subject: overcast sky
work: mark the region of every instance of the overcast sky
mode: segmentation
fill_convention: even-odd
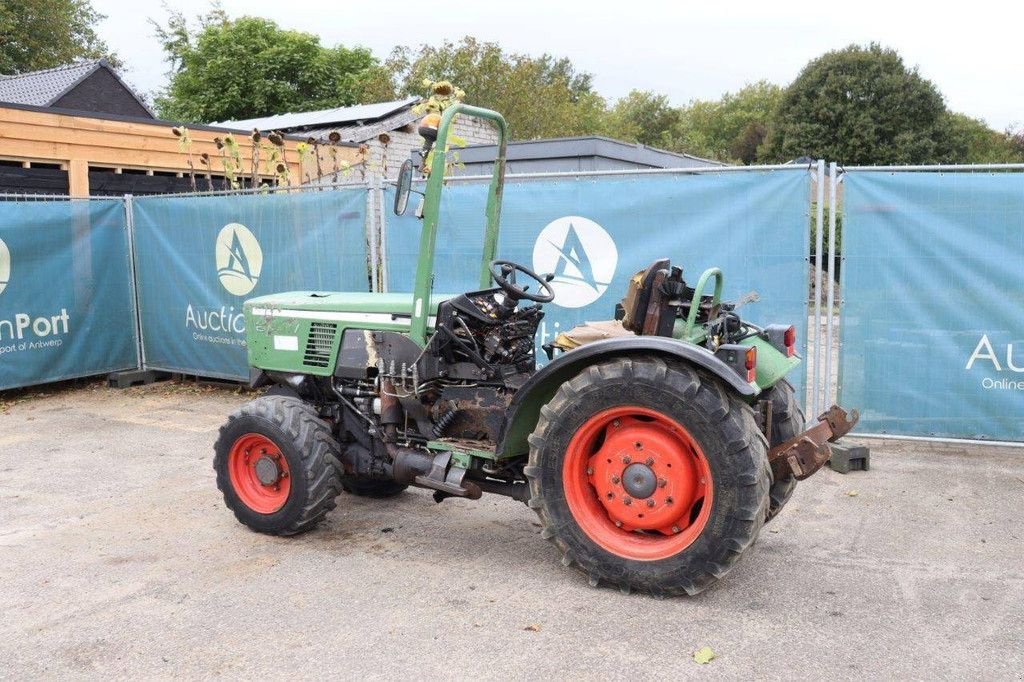
[[[507,50],[569,57],[579,69],[594,73],[596,90],[611,99],[637,88],[666,93],[677,106],[695,98],[710,99],[761,79],[786,85],[812,57],[849,44],[874,41],[896,48],[908,63],[937,85],[952,109],[981,118],[997,129],[1024,122],[1024,59],[1020,47],[1024,3],[1014,2],[927,3],[866,0],[855,2],[752,2],[733,0],[708,2],[524,0],[509,2],[462,0],[355,2],[346,0],[222,0],[230,16],[249,14],[272,18],[282,26],[320,34],[323,44],[365,45],[383,59],[395,44],[417,45],[470,35],[500,43]],[[92,0],[97,10],[107,15],[99,33],[126,63],[126,79],[149,94],[165,85],[166,64],[145,17],[164,19],[167,13],[157,1]],[[209,9],[208,0],[173,0],[170,4],[191,16]]]

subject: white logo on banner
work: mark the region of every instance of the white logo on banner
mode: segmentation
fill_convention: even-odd
[[[10,274],[10,268],[11,264],[10,259],[10,253],[8,248],[4,241],[0,238],[0,293],[2,293],[5,289],[9,280]]]
[[[604,228],[592,220],[578,216],[567,216],[552,221],[540,233],[535,243],[533,254],[533,270],[540,274],[553,273],[555,277],[551,284],[555,293],[554,304],[567,308],[579,308],[594,302],[606,291],[614,275],[618,259],[617,249],[614,241]]]
[[[218,235],[216,242],[216,266],[220,282],[229,293],[239,296],[247,295],[256,285],[263,265],[263,254],[257,239],[249,229],[240,223],[231,223],[224,226]]]
[[[1010,372],[1018,374],[1024,374],[1024,366],[1016,364],[1020,359],[1014,357],[1014,343],[1007,343],[1005,347],[1005,355],[1000,354],[992,344],[987,334],[983,334],[968,359],[964,369],[970,371],[977,363],[981,368],[994,370],[996,372]],[[981,384],[984,389],[995,389],[1024,391],[1024,381],[1008,377],[996,380],[989,376],[983,378]]]

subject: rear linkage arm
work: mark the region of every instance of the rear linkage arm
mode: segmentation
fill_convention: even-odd
[[[852,410],[849,416],[846,411],[837,405],[833,405],[830,409],[818,417],[818,423],[800,434],[772,448],[767,455],[776,480],[780,480],[792,474],[797,480],[804,480],[819,470],[831,458],[831,451],[828,443],[834,442],[846,434],[855,426],[859,419],[858,410]]]

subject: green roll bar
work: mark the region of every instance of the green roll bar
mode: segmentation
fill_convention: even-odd
[[[721,269],[714,267],[706,270],[702,273],[695,287],[683,336],[683,339],[690,339],[695,324],[698,311],[703,290],[706,285],[707,281],[711,276],[715,276],[715,287],[712,302],[712,311],[720,305],[723,287],[723,275]]]
[[[428,179],[425,190],[423,210],[423,222],[413,294],[413,309],[410,332],[412,340],[422,346],[426,345],[428,318],[431,313],[430,298],[433,285],[434,256],[439,217],[440,202],[444,179],[447,141],[450,127],[455,116],[459,114],[489,120],[495,124],[499,134],[498,151],[493,168],[486,208],[486,227],[480,276],[480,289],[486,288],[490,282],[489,264],[495,257],[497,248],[503,184],[506,164],[507,140],[507,124],[500,113],[490,110],[458,103],[444,111],[440,122]]]

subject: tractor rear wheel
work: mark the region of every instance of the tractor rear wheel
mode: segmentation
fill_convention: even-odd
[[[402,493],[409,486],[392,481],[344,477],[342,481],[342,486],[345,492],[362,497],[381,499],[390,498]]]
[[[542,535],[561,548],[564,565],[577,565],[595,586],[602,583],[661,596],[699,593],[724,576],[756,538],[766,517],[771,476],[767,460],[767,443],[756,425],[752,409],[727,391],[718,380],[691,367],[648,356],[630,356],[594,364],[563,385],[544,407],[530,440],[530,459],[524,472],[530,483],[529,506],[537,511],[543,525]]]
[[[806,428],[804,414],[795,396],[795,390],[789,382],[783,379],[770,388],[761,398],[771,401],[772,411],[771,440],[769,446],[773,447],[803,432]],[[772,520],[788,502],[796,488],[797,480],[791,474],[773,482],[769,492],[770,502],[766,522]]]
[[[339,460],[339,447],[327,423],[321,419],[314,408],[298,399],[284,396],[263,396],[244,405],[232,415],[221,429],[215,447],[214,468],[217,475],[217,485],[224,497],[225,503],[239,521],[253,530],[274,535],[292,535],[313,529],[335,505],[335,499],[341,490],[342,467]]]

